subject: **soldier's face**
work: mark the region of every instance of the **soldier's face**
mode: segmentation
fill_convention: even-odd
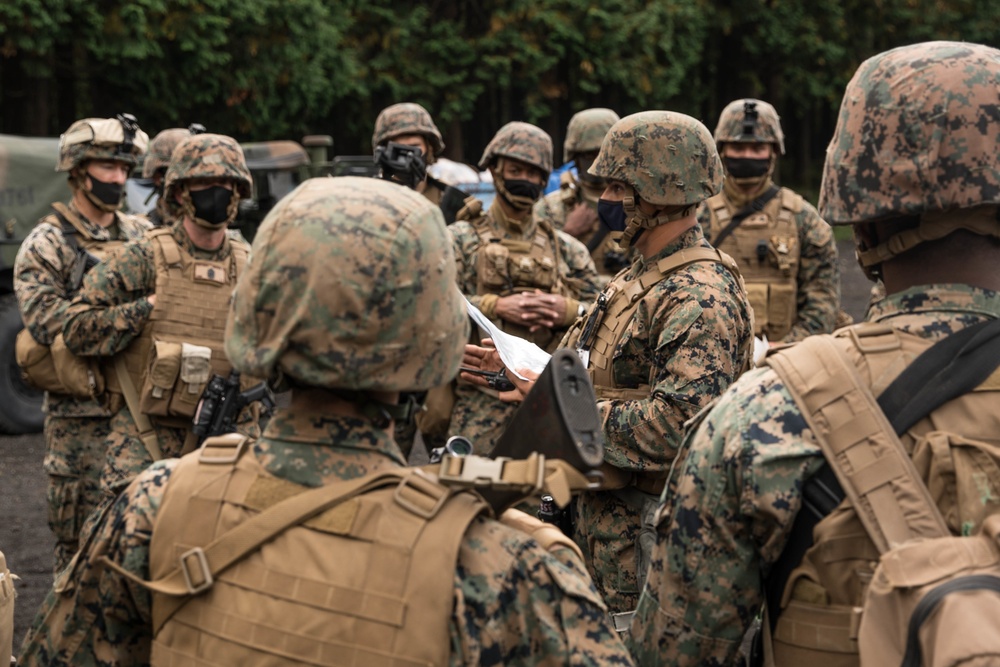
[[[538,168],[518,160],[510,158],[504,158],[501,171],[501,176],[505,181],[516,180],[523,180],[528,181],[540,186],[545,185],[545,174]]]
[[[430,153],[430,148],[427,141],[423,136],[415,134],[407,134],[391,138],[390,141],[404,145],[419,148],[425,160],[426,160]]]
[[[91,160],[86,167],[86,174],[94,179],[101,181],[105,183],[124,184],[129,174],[130,168],[126,163],[112,160]]]
[[[738,159],[742,158],[747,159],[770,159],[772,152],[772,148],[771,144],[765,143],[757,143],[731,142],[723,145],[722,157]]]
[[[621,181],[615,180],[609,180],[607,185],[601,196],[601,199],[614,202],[621,202],[627,196],[631,195],[632,191],[631,187],[627,184]]]

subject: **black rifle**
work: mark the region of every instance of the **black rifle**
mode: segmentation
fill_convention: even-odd
[[[232,370],[228,378],[213,374],[203,393],[193,419],[193,431],[200,443],[207,438],[235,432],[237,419],[243,408],[256,401],[260,401],[263,405],[265,413],[269,413],[275,406],[273,394],[267,384],[262,382],[244,391],[240,392],[240,373]]]

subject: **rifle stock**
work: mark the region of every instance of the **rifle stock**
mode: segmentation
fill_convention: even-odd
[[[594,391],[585,367],[575,352],[564,348],[556,351],[498,440],[492,456],[524,459],[534,452],[542,453],[547,459],[561,459],[585,474],[591,473],[602,465],[604,448],[603,434]]]

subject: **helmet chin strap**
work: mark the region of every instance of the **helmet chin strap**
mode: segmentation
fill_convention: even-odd
[[[688,216],[694,210],[694,206],[687,206],[672,212],[651,216],[644,213],[637,202],[640,198],[630,185],[630,194],[623,199],[622,203],[626,214],[627,221],[625,231],[612,233],[612,239],[625,251],[636,242],[643,230],[653,228]]]

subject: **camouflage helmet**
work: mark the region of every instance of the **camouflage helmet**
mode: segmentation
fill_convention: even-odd
[[[142,177],[147,179],[152,178],[158,169],[168,169],[173,149],[184,139],[192,135],[187,128],[169,128],[158,133],[149,144],[148,153],[143,163]]]
[[[719,193],[723,183],[723,168],[711,135],[706,127],[696,119],[680,113],[667,111],[645,111],[625,117],[613,125],[603,142],[598,156],[588,172],[594,176],[628,183],[642,199],[652,204],[662,206],[691,206]]]
[[[541,169],[547,179],[553,168],[553,146],[551,138],[545,131],[538,127],[527,123],[514,121],[506,124],[497,132],[486,147],[478,165],[480,169],[485,169],[493,165],[497,157],[505,157],[518,160]]]
[[[846,88],[833,138],[827,150],[819,201],[821,216],[833,225],[853,224],[900,216],[924,215],[931,212],[1000,204],[1000,119],[996,116],[1000,83],[1000,51],[983,45],[938,41],[897,48],[875,56],[863,62]]]
[[[421,195],[401,185],[382,180],[359,177],[311,178],[281,200],[265,218],[253,242],[252,260],[235,289],[225,337],[227,353],[236,370],[259,377],[275,377],[278,372],[306,386],[375,391],[425,390],[443,384],[456,376],[470,328],[464,300],[456,286],[456,268],[452,246],[439,208]]]
[[[605,108],[594,108],[581,111],[573,115],[568,125],[566,138],[564,144],[564,162],[570,162],[573,154],[599,150],[605,136],[610,129],[620,118],[613,110]]]
[[[235,180],[235,188],[241,198],[249,198],[252,193],[252,178],[246,163],[242,148],[233,138],[224,135],[205,133],[190,136],[182,140],[173,152],[165,179],[164,194],[168,201],[173,201],[174,195],[184,181],[195,179],[223,178]]]
[[[771,104],[757,99],[747,98],[730,102],[722,112],[714,134],[716,145],[720,150],[723,143],[731,142],[738,143],[768,143],[776,146],[780,155],[785,155],[784,138],[778,113]]]
[[[438,156],[443,152],[445,145],[441,134],[428,112],[421,105],[414,103],[400,103],[385,108],[377,117],[372,138],[372,146],[373,150],[378,146],[386,143],[395,137],[408,134],[422,135],[428,142],[434,157]]]
[[[129,114],[120,114],[115,118],[89,118],[76,121],[59,137],[59,156],[55,171],[67,172],[87,160],[115,160],[135,167],[140,156],[145,154],[148,144],[148,135],[140,129],[134,117]]]

